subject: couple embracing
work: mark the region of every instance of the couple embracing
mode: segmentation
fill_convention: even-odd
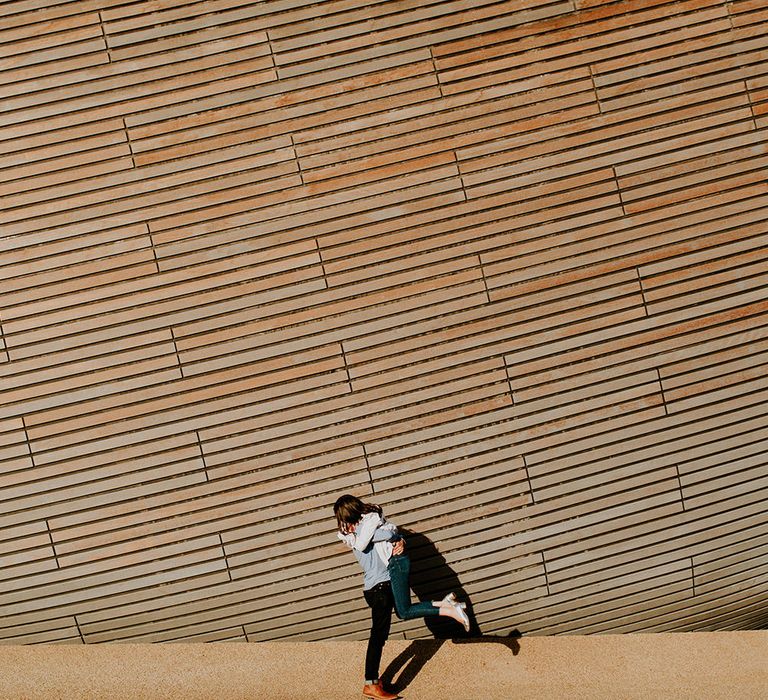
[[[366,654],[363,696],[377,700],[395,700],[398,696],[387,691],[379,679],[379,669],[383,648],[389,634],[392,609],[402,620],[432,616],[444,616],[454,619],[468,631],[470,625],[464,603],[458,601],[453,593],[449,593],[442,600],[412,603],[409,585],[410,561],[405,549],[405,542],[399,534],[396,526],[385,518],[379,506],[367,503],[352,495],[344,495],[337,499],[334,508],[338,529],[338,536],[354,553],[364,572],[363,593],[371,612],[371,629]]]

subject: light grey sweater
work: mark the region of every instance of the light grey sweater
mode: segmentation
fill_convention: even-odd
[[[374,543],[380,541],[392,541],[400,538],[396,530],[391,530],[379,528],[374,533],[373,537],[365,549],[359,550],[353,547],[353,551],[364,572],[363,589],[368,590],[385,581],[390,581],[390,576],[388,570],[388,566],[375,550]]]
[[[376,513],[367,513],[359,522],[354,533],[343,534],[339,532],[338,537],[348,546],[352,549],[364,572],[363,590],[368,590],[381,583],[390,580],[388,569],[388,562],[392,549],[388,542],[400,539],[396,526]]]

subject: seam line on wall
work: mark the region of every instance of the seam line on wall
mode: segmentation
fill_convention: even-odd
[[[644,287],[642,277],[640,273],[640,269],[639,266],[635,268],[636,274],[638,281],[641,295],[644,309],[646,317],[650,317],[647,302],[644,291]]]
[[[225,550],[221,533],[217,533],[219,538],[221,547],[222,553],[230,582],[234,581],[231,574],[231,571],[228,560]]]
[[[56,564],[58,569],[62,568],[58,559],[57,552],[56,554],[55,544],[52,537],[52,532],[49,525],[49,521],[46,517],[45,522],[46,528]]]
[[[590,80],[592,85],[596,103],[600,114],[604,113],[603,112],[602,105],[598,94],[598,90],[595,82],[593,69],[592,64],[587,64],[590,76]]]
[[[97,12],[102,35],[104,40],[105,48],[108,58],[109,63],[112,63],[111,51],[109,46],[108,39],[105,28],[103,20],[101,11]]]
[[[694,598],[696,595],[695,578],[695,574],[694,561],[692,556],[688,559],[690,559],[691,572],[692,594]]]
[[[83,644],[87,643],[85,639],[84,634],[80,626],[80,624],[77,618],[77,617],[76,613],[73,617],[76,627],[81,638]]]
[[[209,482],[210,480],[204,452],[198,429],[194,431],[195,434],[203,466],[204,473],[206,478],[206,482]]]
[[[675,466],[680,493],[681,502],[683,511],[686,511],[685,497],[684,495],[680,472],[678,463]]]
[[[523,462],[524,467],[529,488],[529,492],[531,497],[531,503],[536,505],[536,502],[531,480],[525,455],[526,454],[521,455]]]
[[[661,397],[665,412],[665,415],[668,416],[669,414],[663,383],[660,372],[660,370],[658,367],[654,369],[656,369]]]
[[[369,462],[368,461],[368,457],[366,447],[363,442],[361,445],[363,452],[371,490],[372,494],[376,494],[375,486]]]
[[[130,136],[129,130],[124,116],[121,116],[121,121],[122,123],[127,145],[129,146],[129,150],[131,154],[131,160],[133,168],[136,169],[137,167],[135,159],[135,155],[132,146],[132,142]],[[149,231],[149,225],[145,222],[144,223]]]
[[[4,362],[10,362],[11,360],[10,352],[8,351],[8,347],[6,342],[6,338],[2,323],[2,319],[0,315],[0,337],[2,340],[2,349],[0,352],[4,354],[5,358]]]
[[[438,69],[437,69],[433,52],[433,46],[427,46],[430,55],[430,59],[432,64],[437,86],[440,94],[440,98],[444,97]]]

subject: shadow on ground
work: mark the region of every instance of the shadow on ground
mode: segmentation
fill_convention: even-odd
[[[470,620],[470,629],[467,633],[451,619],[440,617],[423,618],[434,639],[416,639],[390,663],[382,675],[382,680],[398,692],[402,692],[414,679],[447,640],[452,640],[454,644],[495,643],[505,645],[515,657],[520,651],[519,639],[523,636],[515,629],[505,636],[483,635],[474,613],[472,604],[458,577],[431,540],[423,534],[400,528],[406,539],[411,563],[410,586],[416,597],[421,601],[442,599],[448,592],[453,591],[458,599],[467,603],[467,613]]]

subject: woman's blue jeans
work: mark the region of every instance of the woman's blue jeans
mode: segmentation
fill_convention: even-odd
[[[412,605],[409,585],[410,561],[407,554],[391,556],[388,565],[388,569],[390,576],[392,593],[394,600],[395,611],[398,617],[404,620],[435,615],[439,615],[439,608],[434,606],[431,602],[420,602]]]

